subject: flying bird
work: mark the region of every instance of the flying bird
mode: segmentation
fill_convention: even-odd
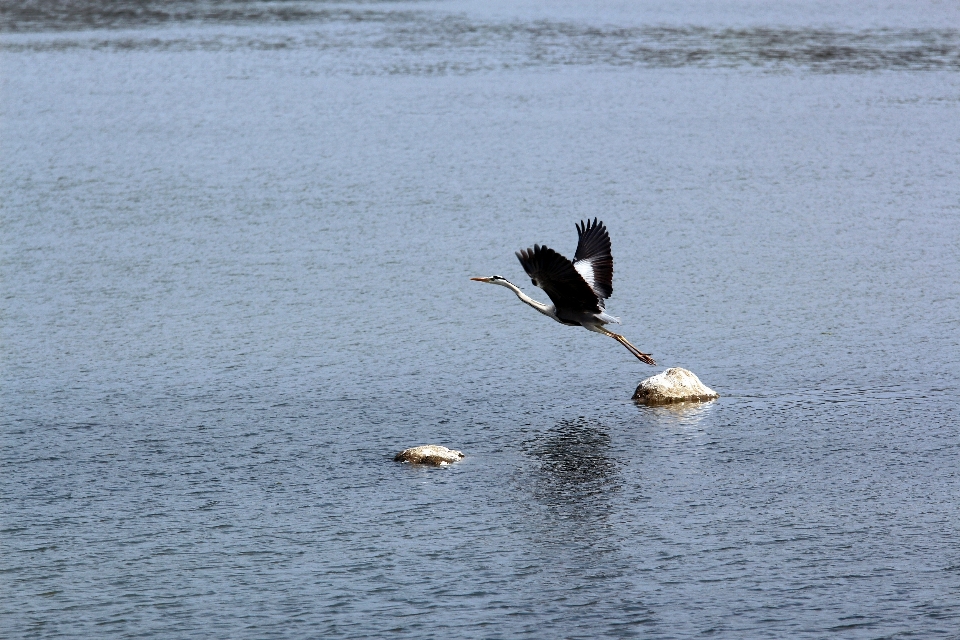
[[[539,312],[565,325],[579,326],[615,339],[640,360],[650,365],[656,364],[650,355],[640,351],[623,336],[605,329],[604,325],[611,323],[620,324],[620,319],[605,313],[605,300],[612,295],[613,262],[609,235],[603,223],[594,218],[592,223],[588,220],[577,225],[578,243],[573,262],[546,246],[535,245],[529,249],[519,251],[515,254],[534,285],[544,290],[553,304],[549,305],[537,301],[524,294],[518,287],[501,276],[475,277],[470,280],[500,285],[511,289],[519,299]]]

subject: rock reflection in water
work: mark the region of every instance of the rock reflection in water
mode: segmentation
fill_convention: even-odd
[[[638,409],[644,416],[651,417],[657,424],[667,427],[687,429],[696,426],[714,411],[717,405],[717,401],[710,402],[685,402],[660,405],[647,405],[640,403],[636,403]]]
[[[535,498],[547,507],[562,511],[564,515],[577,518],[603,518],[608,511],[608,502],[611,495],[621,491],[622,479],[619,472],[621,461],[612,455],[610,436],[605,427],[598,422],[582,418],[561,421],[556,426],[525,443],[524,449],[540,463],[534,478],[533,487]]]

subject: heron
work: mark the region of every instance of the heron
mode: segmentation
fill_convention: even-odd
[[[595,218],[575,225],[579,234],[573,262],[552,249],[536,244],[531,248],[516,252],[517,257],[535,287],[542,288],[553,304],[544,304],[529,297],[517,286],[501,276],[475,277],[471,280],[503,286],[513,291],[519,299],[539,312],[564,325],[578,326],[615,339],[642,362],[651,365],[657,364],[650,355],[642,352],[621,335],[607,330],[604,325],[612,323],[620,324],[620,319],[605,312],[605,300],[612,296],[613,262],[609,234],[604,224]]]

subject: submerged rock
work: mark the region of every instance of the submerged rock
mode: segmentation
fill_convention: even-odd
[[[688,370],[677,367],[673,367],[642,381],[636,389],[633,399],[646,404],[664,404],[680,402],[703,402],[718,398],[719,394],[703,384],[695,374]]]
[[[394,460],[400,462],[407,462],[419,464],[446,465],[457,461],[465,457],[463,453],[459,451],[449,449],[445,447],[437,445],[425,445],[407,449],[395,455]]]

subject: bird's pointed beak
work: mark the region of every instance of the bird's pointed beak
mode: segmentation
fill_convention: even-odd
[[[490,278],[488,277],[472,277],[470,278],[472,281],[489,282]]]

